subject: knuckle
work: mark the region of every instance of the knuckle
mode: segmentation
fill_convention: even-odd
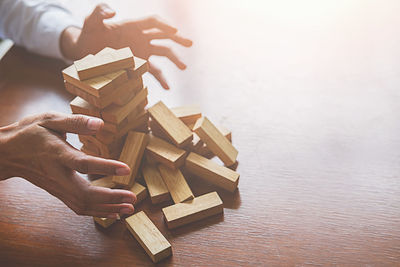
[[[53,111],[49,111],[49,112],[44,113],[40,115],[40,121],[43,123],[54,120],[57,118],[58,115],[59,114]]]
[[[84,173],[88,173],[89,171],[89,165],[87,156],[81,156],[75,159],[75,165],[77,168],[79,172]]]

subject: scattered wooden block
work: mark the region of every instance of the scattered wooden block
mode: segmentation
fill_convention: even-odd
[[[196,123],[193,130],[215,155],[217,156],[228,166],[235,164],[238,152],[222,133],[206,118],[208,117],[201,117]]]
[[[151,201],[153,204],[157,204],[162,202],[167,201],[170,199],[170,195],[168,189],[165,184],[159,172],[158,168],[154,165],[146,162],[142,167],[142,174],[147,186],[150,195]]]
[[[215,191],[207,194],[197,197],[192,200],[189,200],[182,203],[178,203],[168,207],[162,209],[168,228],[171,229],[188,224],[189,223],[203,219],[223,212],[223,202]]]
[[[209,157],[210,158],[214,156],[214,155],[208,147],[204,142],[200,140],[200,143],[199,141],[195,147],[194,145],[192,151],[194,151],[196,153],[205,157]],[[222,126],[217,126],[218,130],[227,138],[229,142],[232,142],[232,136],[231,131]],[[194,139],[195,141],[195,137],[194,135]]]
[[[137,107],[144,101],[147,99],[148,91],[147,87],[143,89],[135,95],[135,97],[130,100],[126,105],[122,106],[115,105],[111,105],[104,109],[101,113],[103,120],[109,122],[117,124],[121,122],[124,119]]]
[[[127,218],[126,219],[126,224],[128,229],[131,233],[144,249],[154,263],[159,262],[159,261],[172,255],[172,250],[171,245],[167,240],[143,211],[141,211]]]
[[[188,171],[202,179],[206,180],[211,183],[228,191],[233,192],[237,189],[240,175],[236,172],[226,167],[219,165],[213,161],[194,153],[190,153],[186,159],[185,167]]]
[[[171,144],[161,139],[154,136],[150,135],[149,142],[146,148],[146,153],[149,153],[152,157],[154,159],[160,163],[170,168],[174,169],[178,168],[184,164],[184,160],[186,155],[186,151],[178,148]]]
[[[101,118],[101,116],[100,109],[99,109],[80,97],[78,96],[77,95],[70,103],[70,107],[72,111],[72,113],[77,114],[81,114],[96,117]]]
[[[135,194],[137,199],[135,204],[139,204],[141,202],[147,197],[148,193],[146,187],[145,187],[137,182],[135,182],[133,186],[129,190]]]
[[[155,122],[160,126],[163,131],[176,146],[180,148],[184,147],[190,143],[193,137],[192,133],[188,127],[172,113],[172,111],[167,108],[164,103],[160,101],[152,107],[148,109],[150,115]]]
[[[112,92],[116,88],[128,80],[128,76],[127,71],[123,70],[117,71],[112,73],[82,81],[79,78],[76,70],[73,64],[62,71],[63,76],[64,80],[77,87],[97,97],[104,97]],[[93,56],[92,54],[88,56]]]
[[[81,80],[85,80],[117,71],[123,69],[134,68],[134,61],[132,52],[129,47],[118,49],[119,50],[110,51],[107,53],[100,53],[92,57],[87,57],[73,62],[79,77]]]
[[[179,169],[171,169],[165,166],[159,164],[158,168],[160,172],[164,182],[166,185],[170,193],[172,198],[175,203],[179,203],[194,198],[194,196],[183,175]]]
[[[154,120],[150,119],[149,120],[149,125],[151,129],[153,135],[158,137],[168,142],[171,142],[169,137],[165,134],[161,128]]]
[[[122,176],[113,176],[112,181],[118,184],[125,186],[132,186],[136,178],[137,172],[146,146],[148,141],[148,137],[146,134],[138,132],[129,132],[122,150],[119,160],[127,164],[131,169],[131,174]]]
[[[91,183],[92,186],[97,186],[109,188],[114,188],[116,183],[112,182],[112,176],[106,176],[93,181]]]
[[[117,219],[106,218],[94,217],[93,218],[95,223],[96,223],[103,227],[103,228],[107,228],[117,221]]]
[[[196,123],[197,119],[201,118],[202,114],[199,106],[183,106],[179,107],[171,108],[171,110],[174,114],[177,117],[183,122],[187,125],[193,124]]]

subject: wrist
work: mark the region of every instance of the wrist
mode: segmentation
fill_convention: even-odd
[[[4,127],[0,127],[0,180],[4,180],[15,176],[18,176],[17,171],[13,165],[12,162],[12,157],[10,154],[9,145],[11,138],[12,133],[16,130],[16,124],[12,124]]]
[[[78,43],[78,40],[81,33],[81,29],[73,26],[70,26],[65,29],[62,33],[60,39],[60,46],[61,52],[64,57],[65,58],[69,60],[75,60],[81,57],[77,43]]]

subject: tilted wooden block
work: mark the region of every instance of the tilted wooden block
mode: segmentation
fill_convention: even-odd
[[[172,249],[171,245],[168,241],[157,228],[144,212],[141,211],[127,218],[126,219],[126,224],[128,229],[131,233],[144,249],[154,263],[159,262],[159,261],[172,255]]]
[[[165,184],[162,178],[156,165],[150,164],[146,162],[142,167],[142,174],[147,186],[150,195],[151,201],[154,204],[160,203],[166,201],[170,200],[170,195],[168,189]]]
[[[77,114],[81,114],[96,117],[101,118],[101,116],[100,109],[99,109],[91,104],[85,100],[77,96],[70,102],[70,106],[72,113]]]
[[[137,117],[130,119],[128,116],[128,121],[127,125],[123,126],[117,133],[111,133],[107,131],[103,130],[100,130],[100,131],[96,133],[96,138],[105,144],[109,144],[114,143],[116,142],[130,131],[135,130],[140,132],[144,124],[147,128],[147,124],[149,116],[147,112],[148,111],[142,111],[141,113],[136,116]]]
[[[86,57],[82,59],[73,62],[79,77],[81,80],[85,80],[117,71],[122,69],[133,68],[135,63],[134,61],[132,52],[129,47],[116,50],[105,53],[100,53],[92,57]]]
[[[178,168],[184,164],[184,160],[186,155],[186,151],[178,148],[171,144],[161,139],[154,136],[150,135],[149,142],[146,148],[146,153],[149,153],[152,157],[154,159],[166,166],[170,168],[174,169]]]
[[[168,228],[171,229],[188,224],[189,223],[203,219],[223,212],[223,202],[215,191],[207,194],[197,197],[192,200],[189,200],[182,203],[178,203],[168,207],[162,209]]]
[[[217,156],[228,166],[235,164],[238,152],[222,133],[206,118],[208,117],[201,117],[196,123],[193,130],[215,155]]]
[[[144,101],[147,99],[148,91],[147,87],[146,87],[136,94],[126,105],[122,106],[115,105],[111,105],[104,109],[101,113],[103,120],[109,122],[117,124],[121,122],[124,119],[137,107]]]
[[[149,125],[151,129],[153,135],[158,137],[168,142],[174,143],[170,140],[170,139],[163,131],[159,125],[153,120],[150,117],[149,121]]]
[[[122,129],[129,127],[129,122],[131,117],[131,120],[135,120],[138,118],[139,114],[142,114],[146,105],[148,104],[148,100],[147,99],[143,102],[126,117],[122,122],[118,124],[114,124],[109,122],[104,122],[104,126],[103,126],[102,130],[117,134],[118,133],[122,131],[124,130]]]
[[[175,203],[179,203],[194,198],[194,196],[188,184],[187,183],[185,178],[179,169],[171,169],[163,165],[159,165],[158,168],[165,184],[166,184],[167,188],[170,193],[172,198]]]
[[[106,218],[94,217],[93,216],[94,222],[98,224],[104,228],[107,228],[117,221],[117,219],[111,218]]]
[[[148,110],[152,119],[160,126],[163,131],[176,146],[180,148],[184,147],[190,143],[193,137],[192,133],[188,127],[172,113],[172,111],[167,108],[164,103],[160,101],[156,104],[150,108]]]
[[[122,146],[125,140],[124,138],[120,138],[113,141],[108,144],[104,143],[100,140],[93,136],[83,135],[78,135],[80,141],[85,145],[89,143],[94,145],[98,148],[100,152],[100,156],[106,158],[114,158],[115,154],[119,154],[121,152]]]
[[[177,117],[183,122],[187,125],[194,124],[202,115],[201,111],[199,106],[183,106],[179,107],[171,108],[171,110],[174,114]]]
[[[132,186],[135,181],[138,169],[139,168],[144,151],[145,147],[147,146],[148,138],[147,134],[142,133],[138,132],[129,132],[120,156],[119,160],[125,163],[129,166],[131,170],[131,174],[122,176],[113,176],[112,181],[118,184],[125,186]]]
[[[131,79],[135,79],[140,77],[145,73],[147,72],[149,68],[148,63],[146,60],[138,57],[134,57],[135,65],[136,66],[132,69],[129,69],[127,70],[129,78]]]
[[[90,94],[83,90],[73,85],[66,81],[64,81],[64,85],[67,91],[74,95],[81,97],[94,106],[100,109],[101,109],[113,103],[113,99],[109,97],[97,97],[91,94]]]
[[[114,188],[116,183],[112,182],[112,176],[106,176],[101,178],[100,178],[91,182],[91,185],[96,186],[104,187],[109,188]]]
[[[125,105],[139,92],[144,88],[143,85],[143,81],[141,77],[137,79],[131,79],[129,80],[124,84],[122,86],[124,90],[119,94],[114,97],[115,99],[113,102],[117,105],[121,106]]]
[[[187,156],[185,166],[188,171],[202,179],[206,180],[211,183],[222,188],[231,192],[233,192],[237,189],[240,175],[236,172],[226,167],[219,165],[215,162],[192,152]]]
[[[205,157],[211,157],[215,156],[213,154],[206,144],[204,144],[204,142],[200,140],[200,142],[198,142],[196,146],[193,146],[193,151],[196,153]],[[231,131],[222,126],[217,126],[218,130],[227,138],[229,142],[232,142],[232,135]],[[194,139],[198,140],[194,135]]]
[[[79,78],[76,70],[73,64],[62,71],[63,76],[64,80],[94,96],[99,97],[103,97],[110,94],[116,88],[128,80],[128,76],[127,71],[123,70],[117,71],[112,73],[82,81]],[[88,56],[93,56],[92,54]]]
[[[80,150],[86,154],[91,156],[100,157],[101,157],[99,150],[97,148],[95,149],[91,148],[93,147],[88,147],[88,146],[84,144],[81,148]]]
[[[148,193],[146,187],[145,187],[137,182],[134,183],[134,184],[129,190],[135,194],[137,199],[135,204],[139,204],[141,202],[147,197]]]

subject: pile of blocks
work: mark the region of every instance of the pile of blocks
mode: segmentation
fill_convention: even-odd
[[[217,127],[195,106],[169,108],[161,101],[146,110],[147,100],[147,88],[144,88],[141,76],[147,71],[147,62],[133,56],[129,48],[117,49],[105,48],[97,54],[85,57],[64,70],[63,74],[67,90],[77,96],[71,103],[72,112],[102,118],[106,126],[94,136],[80,136],[80,140],[83,144],[82,151],[88,154],[108,158],[117,159],[127,164],[133,170],[129,176],[109,176],[93,181],[92,185],[113,188],[122,188],[133,191],[137,196],[137,203],[149,196],[153,204],[173,201],[175,204],[162,208],[168,229],[173,229],[216,214],[223,213],[223,203],[216,191],[195,197],[183,174],[182,169],[222,189],[233,192],[237,189],[240,175],[229,167],[236,165],[238,152],[232,144],[232,135],[230,131],[221,126]],[[171,245],[144,212],[140,211],[125,219],[127,228],[155,263],[173,254]],[[115,223],[117,219],[101,218],[94,218],[95,222],[106,228]],[[223,162],[224,166],[210,159],[215,155]],[[145,181],[147,188],[138,182],[140,176]]]

